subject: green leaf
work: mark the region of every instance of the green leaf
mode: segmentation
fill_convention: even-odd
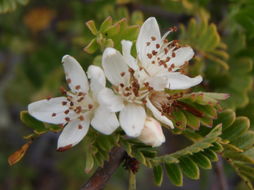
[[[218,118],[215,122],[215,124],[223,123],[222,124],[223,129],[225,129],[233,124],[236,118],[235,112],[229,109],[228,109],[226,110],[225,110],[218,115]]]
[[[103,32],[105,32],[112,24],[112,17],[110,16],[108,16],[101,25],[100,27],[100,31]]]
[[[86,155],[85,164],[85,171],[87,174],[91,172],[93,168],[95,163],[94,164],[94,160],[92,154],[88,152]]]
[[[177,164],[165,164],[166,171],[169,178],[172,183],[173,184],[177,186],[182,186],[183,184],[183,176],[180,166]]]
[[[232,125],[223,131],[223,133],[221,137],[224,139],[229,139],[231,141],[235,139],[236,138],[237,138],[249,129],[250,123],[249,124],[249,119],[245,117],[238,117]]]
[[[213,151],[209,149],[205,149],[207,150],[203,150],[205,151],[201,153],[205,154],[211,161],[215,162],[218,161],[218,157],[216,153],[216,152]]]
[[[86,22],[86,24],[88,28],[94,36],[95,35],[96,35],[98,31],[97,30],[95,23],[93,20],[89,20],[91,21]]]
[[[14,11],[17,7],[17,6],[21,5],[25,5],[30,1],[28,0],[1,0],[0,3],[0,14],[6,13]]]
[[[163,181],[163,169],[161,165],[157,165],[159,166],[154,166],[153,169],[154,178],[155,182],[156,185],[161,186],[161,185]]]
[[[212,167],[212,165],[209,158],[205,155],[202,153],[197,153],[195,154],[191,157],[195,163],[196,162],[201,168],[206,169],[211,169]]]
[[[184,113],[179,110],[176,111],[175,110],[172,114],[174,125],[175,126],[180,129],[182,130],[186,128],[187,120],[184,114]]]
[[[234,145],[242,149],[244,149],[251,148],[254,144],[254,133],[253,131],[249,131],[245,133],[244,134],[239,136],[239,137],[231,142]]]
[[[42,122],[37,120],[31,116],[28,112],[29,111],[21,111],[20,114],[20,120],[27,126],[34,130],[35,133],[40,134],[46,132],[47,132],[47,130]]]
[[[179,164],[184,175],[185,175],[191,179],[199,179],[199,175],[200,175],[198,166],[197,165],[191,158],[187,157],[184,157],[180,158],[180,164]]]

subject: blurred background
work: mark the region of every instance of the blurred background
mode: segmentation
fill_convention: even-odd
[[[46,97],[59,95],[59,87],[65,86],[65,82],[61,62],[62,55],[69,54],[74,56],[81,64],[85,70],[89,64],[98,62],[100,57],[94,58],[102,53],[99,48],[91,55],[82,50],[94,37],[84,23],[92,19],[99,26],[108,16],[112,17],[114,22],[127,17],[129,25],[141,25],[144,19],[150,16],[156,16],[163,33],[170,27],[175,26],[181,29],[174,34],[174,38],[192,46],[196,53],[195,59],[191,62],[193,66],[189,73],[194,76],[200,74],[204,76],[205,80],[200,88],[206,91],[217,91],[231,94],[231,98],[223,104],[224,107],[236,110],[238,114],[248,116],[253,122],[254,116],[253,83],[253,71],[252,67],[254,55],[254,4],[252,0],[103,0],[46,0],[42,1],[36,0],[1,0],[0,5],[0,190],[52,190],[63,189],[70,190],[79,189],[89,176],[84,171],[85,151],[82,147],[82,143],[66,152],[56,152],[56,143],[59,134],[47,133],[35,141],[21,162],[11,167],[8,165],[7,158],[24,144],[23,136],[27,135],[32,131],[21,124],[19,117],[20,110],[26,110],[29,103]],[[158,189],[173,190],[179,189],[184,190],[190,189],[201,190],[219,190],[216,171],[217,165],[214,170],[201,170],[201,181],[185,180],[184,187],[173,187],[168,180],[164,180],[162,187],[157,187],[153,184],[152,171],[141,167],[138,174],[137,185],[138,189],[154,190]],[[124,190],[128,188],[128,179],[127,172],[120,167],[105,188],[109,190]],[[168,135],[167,142],[162,148],[162,152],[173,152],[185,146],[189,142],[179,136]],[[229,189],[246,190],[244,184],[224,162],[225,173]]]

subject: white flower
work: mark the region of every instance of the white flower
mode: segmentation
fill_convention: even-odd
[[[171,30],[166,33],[161,38],[160,30],[157,22],[154,17],[150,17],[145,21],[140,30],[136,44],[136,46],[138,57],[138,62],[139,66],[143,69],[143,76],[144,80],[148,82],[150,86],[159,91],[168,88],[174,90],[182,89],[186,89],[196,85],[202,81],[202,77],[198,76],[194,78],[191,78],[181,73],[182,67],[195,55],[191,47],[180,47],[176,41],[168,42],[166,39],[167,35],[171,32]]]
[[[64,129],[59,137],[57,146],[59,151],[65,150],[79,143],[87,133],[89,128],[90,123],[95,129],[104,134],[111,134],[119,125],[117,118],[112,108],[109,110],[106,105],[102,103],[98,103],[98,96],[101,90],[105,88],[106,81],[103,70],[96,66],[90,66],[87,73],[90,80],[90,86],[86,75],[79,63],[72,57],[68,55],[65,55],[62,60],[67,82],[71,91],[65,92],[65,96],[42,100],[29,104],[28,109],[29,113],[38,120],[54,124],[60,124],[65,125]]]
[[[163,123],[173,128],[173,123],[165,116],[160,113],[151,103],[148,98],[149,94],[154,90],[145,83],[140,82],[139,70],[134,71],[132,67],[136,67],[135,59],[130,55],[130,50],[132,43],[127,41],[122,41],[123,49],[123,55],[118,51],[113,48],[108,48],[104,51],[102,59],[102,64],[105,74],[107,78],[112,84],[113,91],[110,89],[105,89],[100,92],[98,100],[102,103],[111,106],[112,111],[120,111],[119,120],[122,128],[128,136],[134,137],[138,137],[143,129],[145,121],[147,116],[144,105],[146,104],[153,113],[156,118]],[[130,67],[130,63],[132,68]]]
[[[145,123],[145,124],[140,136],[139,135],[138,139],[145,144],[150,145],[154,147],[158,147],[159,146],[163,143],[165,142],[165,137],[162,130],[160,123],[156,120],[150,117],[147,117]]]

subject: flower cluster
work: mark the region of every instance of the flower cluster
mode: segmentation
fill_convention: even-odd
[[[131,55],[132,42],[124,40],[122,42],[122,53],[113,48],[108,48],[103,52],[102,61],[102,68],[92,65],[88,67],[87,75],[83,70],[79,63],[71,56],[65,55],[62,60],[67,82],[71,91],[63,91],[64,96],[39,101],[32,103],[28,106],[29,113],[38,120],[54,124],[59,124],[63,126],[63,130],[58,140],[58,150],[61,151],[68,149],[77,144],[82,140],[87,133],[90,125],[96,130],[106,135],[111,134],[120,126],[127,136],[137,138],[144,143],[155,147],[161,145],[165,140],[161,125],[168,126],[174,128],[173,122],[166,116],[171,113],[172,105],[172,98],[169,94],[165,93],[165,89],[176,90],[187,89],[198,84],[202,81],[202,77],[198,76],[194,78],[190,78],[184,74],[184,67],[193,56],[195,52],[189,47],[181,47],[176,40],[169,42],[166,38],[168,34],[175,29],[170,29],[166,34],[161,37],[159,27],[155,18],[151,17],[145,21],[140,30],[136,44],[137,54],[137,59]],[[106,87],[106,78],[111,84],[110,88]]]

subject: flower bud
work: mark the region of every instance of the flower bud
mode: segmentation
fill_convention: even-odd
[[[145,122],[144,127],[142,131],[140,137],[139,135],[138,139],[145,144],[150,145],[153,147],[157,147],[161,145],[161,144],[165,142],[165,137],[162,130],[160,123],[156,120],[151,117],[147,117]]]

